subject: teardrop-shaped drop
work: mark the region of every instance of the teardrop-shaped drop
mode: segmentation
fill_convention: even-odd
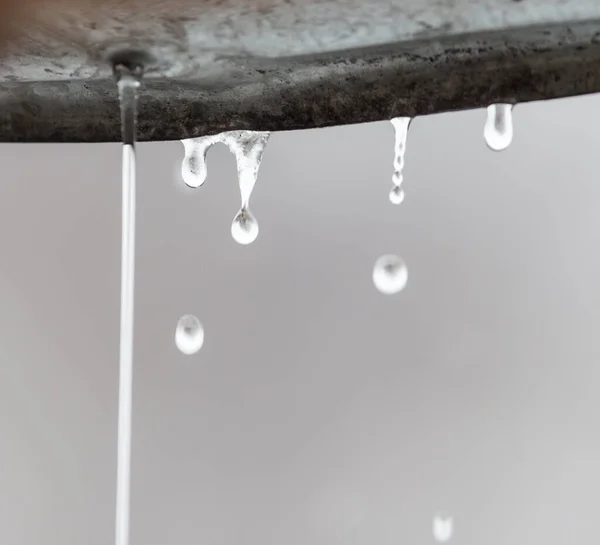
[[[256,240],[259,230],[258,222],[247,208],[242,208],[236,215],[232,222],[231,231],[232,236],[235,241],[242,245],[250,244]]]
[[[512,104],[492,104],[487,109],[487,117],[484,129],[484,138],[487,145],[492,151],[501,151],[506,149],[512,142],[513,136]]]

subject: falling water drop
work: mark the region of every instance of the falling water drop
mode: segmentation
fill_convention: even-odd
[[[135,227],[136,187],[135,151],[137,104],[137,97],[143,71],[142,64],[118,64],[112,66],[117,83],[120,104],[123,145],[122,168],[122,245],[120,339],[118,433],[115,545],[129,545],[130,485],[132,389],[134,296]]]
[[[390,201],[394,204],[400,204],[403,202],[404,198],[404,192],[400,186],[395,185],[391,190],[389,196]]]
[[[204,342],[204,330],[202,325],[196,317],[192,315],[184,315],[178,320],[175,335],[175,343],[177,347],[183,354],[188,355],[194,354],[200,350]]]
[[[199,188],[205,181],[207,176],[206,157],[209,148],[213,145],[221,141],[221,135],[211,135],[202,137],[181,140],[184,147],[184,157],[182,162],[181,171],[182,178],[185,184],[192,188]]]
[[[231,230],[232,236],[237,243],[245,245],[252,243],[257,238],[259,230],[258,223],[249,209],[249,201],[257,179],[259,169],[264,151],[270,135],[270,132],[242,131],[233,131],[225,134],[225,142],[236,157],[238,178],[241,200],[241,206],[232,223]]]
[[[449,541],[452,537],[454,529],[453,517],[443,516],[438,515],[434,517],[433,522],[432,528],[434,537],[437,542],[441,543],[445,543]]]
[[[394,294],[403,290],[407,284],[408,276],[408,270],[403,260],[399,257],[395,255],[384,255],[377,260],[374,266],[373,273],[373,281],[377,289],[384,294]]]
[[[258,223],[249,210],[242,208],[236,215],[231,226],[231,233],[234,240],[241,245],[246,245],[255,241],[258,235],[259,231]]]
[[[390,201],[394,204],[399,204],[403,202],[404,198],[404,192],[401,187],[403,180],[403,171],[405,160],[406,145],[409,127],[412,119],[408,117],[398,117],[391,120],[395,133],[394,160],[393,164],[394,170],[392,179],[393,183],[393,187],[389,195]]]
[[[484,129],[484,138],[487,145],[492,151],[501,151],[506,149],[512,141],[513,135],[513,123],[512,116],[513,104],[502,103],[490,105],[487,109],[487,117]]]

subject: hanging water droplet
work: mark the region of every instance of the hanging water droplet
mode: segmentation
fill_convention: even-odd
[[[249,209],[242,208],[236,215],[231,226],[231,233],[234,240],[241,245],[246,245],[255,241],[258,235],[259,231],[258,223],[251,213]]]
[[[226,145],[236,158],[238,177],[241,199],[241,207],[232,224],[231,230],[234,240],[241,244],[250,244],[257,238],[259,229],[257,221],[249,211],[249,202],[257,177],[262,158],[270,133],[253,131],[229,131],[215,135],[183,140],[185,155],[182,165],[182,176],[186,184],[191,187],[198,187],[204,183],[207,174],[206,157],[209,148],[218,142]]]
[[[484,129],[484,138],[487,145],[492,151],[501,151],[506,149],[512,141],[513,137],[513,124],[512,115],[513,105],[503,103],[490,105],[487,109],[487,117]]]
[[[241,201],[241,207],[234,219],[231,228],[231,232],[235,241],[241,244],[249,244],[256,240],[259,230],[257,221],[249,211],[249,201],[257,179],[259,169],[264,151],[270,135],[270,132],[240,131],[232,131],[224,134],[224,140],[236,158]]]
[[[196,317],[192,315],[184,315],[178,320],[175,335],[175,343],[177,347],[183,354],[188,355],[194,354],[200,350],[204,341],[204,330],[202,325]]]
[[[199,187],[205,182],[207,173],[206,164],[199,148],[195,143],[193,139],[181,141],[185,150],[185,155],[181,164],[181,176],[185,184],[189,187],[195,188]]]
[[[395,255],[384,255],[377,260],[374,266],[373,273],[373,281],[377,289],[384,294],[394,294],[403,290],[407,283],[408,277],[408,270],[403,260],[399,257]]]
[[[404,193],[401,187],[403,180],[403,171],[405,160],[405,155],[408,131],[412,119],[408,117],[400,117],[391,119],[395,134],[394,159],[393,165],[394,169],[392,180],[394,185],[389,195],[390,201],[394,204],[399,204],[403,202],[404,198]]]
[[[184,147],[184,157],[182,162],[181,173],[184,183],[192,188],[198,188],[205,182],[208,172],[206,164],[206,157],[209,149],[214,145],[221,142],[225,142],[227,132],[215,135],[211,135],[195,138],[181,140]]]
[[[439,515],[434,517],[433,521],[433,525],[432,529],[435,540],[441,543],[445,543],[449,541],[452,537],[454,529],[453,517],[441,516]]]

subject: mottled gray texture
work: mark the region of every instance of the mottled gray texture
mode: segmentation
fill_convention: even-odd
[[[233,159],[221,145],[208,153],[209,178],[201,190],[186,190],[175,179],[184,150],[179,143],[140,144],[133,440],[132,545],[433,545],[430,522],[437,510],[456,516],[455,545],[544,545],[595,544],[598,540],[598,491],[600,487],[600,233],[598,155],[600,136],[594,121],[600,102],[596,96],[515,107],[515,139],[506,153],[492,154],[483,143],[484,110],[416,119],[409,135],[405,174],[406,201],[399,208],[389,204],[394,138],[390,123],[271,135],[251,204],[262,229],[255,245],[240,247],[231,240],[230,223],[240,204]],[[3,178],[0,187],[0,369],[0,542],[4,545],[106,545],[112,543],[114,510],[120,235],[120,151],[117,145],[0,145]],[[386,298],[373,288],[371,277],[373,262],[383,253],[401,254],[410,270],[407,289],[397,297]],[[206,327],[205,347],[194,357],[181,356],[173,342],[178,317],[194,312]]]
[[[594,1],[566,0],[541,1],[441,0],[416,1],[396,0],[348,0],[243,2],[239,0],[192,2],[185,0],[119,3],[109,2],[92,10],[70,6],[69,0],[41,10],[5,53],[0,69],[0,141],[117,141],[120,137],[116,96],[107,59],[120,50],[143,50],[157,61],[148,67],[141,105],[140,140],[170,140],[237,129],[288,130],[354,123],[485,106],[492,102],[524,102],[600,91],[600,4]]]

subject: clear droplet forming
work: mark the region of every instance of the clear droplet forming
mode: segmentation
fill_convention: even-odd
[[[389,295],[397,293],[403,290],[407,284],[408,276],[408,270],[403,260],[399,257],[395,255],[384,255],[377,260],[374,266],[373,273],[373,281],[376,287],[381,293]]]
[[[231,233],[234,240],[240,244],[245,245],[249,244],[255,241],[258,235],[259,230],[258,223],[254,217],[246,207],[246,209],[242,208],[235,216],[231,226]]]
[[[504,150],[511,144],[513,137],[513,121],[512,116],[513,104],[491,104],[487,109],[487,117],[484,129],[484,138],[487,145],[492,151],[500,151]]]
[[[403,202],[404,198],[404,192],[402,188],[403,178],[403,171],[405,160],[405,155],[408,132],[411,121],[410,117],[399,117],[391,119],[395,134],[394,159],[393,165],[394,169],[393,178],[392,176],[393,186],[388,197],[393,204],[399,204]]]
[[[220,141],[220,135],[213,135],[204,137],[181,140],[184,147],[184,157],[181,170],[182,178],[185,184],[192,188],[199,188],[205,181],[207,176],[206,157],[209,148]]]
[[[186,184],[192,187],[198,187],[204,183],[207,174],[206,161],[206,155],[210,147],[218,143],[224,143],[236,157],[238,177],[241,199],[241,206],[232,223],[231,230],[232,236],[237,243],[245,245],[252,243],[257,238],[259,231],[258,223],[252,214],[249,207],[249,201],[256,182],[263,154],[270,135],[270,132],[244,131],[229,131],[221,134],[185,140],[181,140],[185,149],[185,155],[182,167],[182,176]]]
[[[175,343],[177,347],[183,354],[188,355],[194,354],[200,350],[204,342],[204,330],[202,325],[196,317],[192,315],[183,315],[178,321],[175,334]]]
[[[135,243],[136,175],[135,153],[137,102],[137,97],[143,70],[142,66],[126,66],[119,64],[114,66],[114,72],[117,82],[121,113],[123,145],[122,170],[122,245],[120,339],[118,433],[116,512],[115,545],[128,545],[129,541],[131,438],[133,353],[134,285]]]
[[[241,199],[241,206],[232,223],[231,230],[232,236],[237,243],[245,245],[252,243],[257,238],[259,231],[258,223],[252,214],[249,207],[249,201],[257,179],[259,169],[264,151],[270,135],[270,132],[238,131],[228,133],[230,150],[235,154],[237,162],[238,180]]]
[[[437,542],[441,543],[445,543],[449,541],[452,537],[454,530],[454,523],[452,517],[442,516],[434,516],[432,528],[434,538]]]

